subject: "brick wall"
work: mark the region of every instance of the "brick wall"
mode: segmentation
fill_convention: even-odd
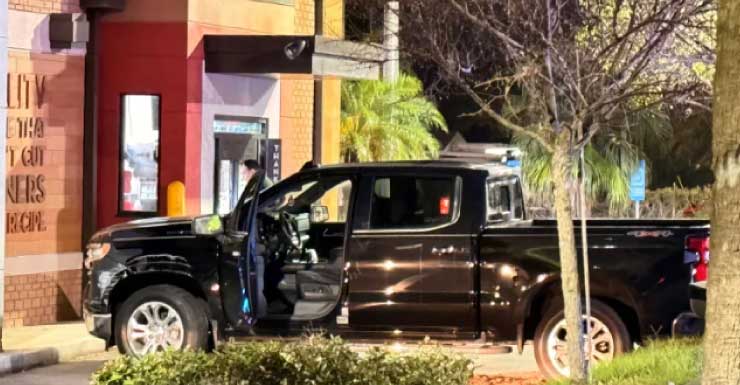
[[[14,10],[42,13],[76,13],[81,12],[79,5],[79,0],[8,0],[8,8]]]
[[[308,161],[312,160],[313,136],[313,81],[311,77],[291,76],[282,76],[281,81],[281,103],[280,134],[282,141],[282,176],[286,177],[296,172]],[[314,0],[295,0],[295,34],[314,35]]]
[[[297,34],[314,35],[315,13],[314,0],[295,0],[295,33]]]
[[[281,81],[281,104],[280,135],[282,139],[282,174],[284,178],[296,172],[308,161],[312,160],[313,136],[313,79],[304,77],[282,76]]]
[[[48,1],[39,2],[10,0],[10,8],[23,11],[10,13],[9,18],[18,18],[9,33],[15,37],[8,53],[8,122],[5,165],[9,180],[19,187],[15,191],[9,188],[5,195],[7,223],[5,238],[5,302],[4,327],[45,324],[75,319],[79,319],[82,287],[80,254],[82,211],[82,173],[84,74],[84,58],[80,50],[50,53],[29,40],[49,12],[79,11],[78,2]],[[32,199],[18,194],[18,189],[37,192]],[[34,153],[34,160],[25,161],[19,157],[24,152]],[[28,184],[24,181],[35,180],[35,184]],[[32,135],[25,127],[33,127]]]
[[[38,274],[11,276],[5,278],[5,310],[4,327],[17,327],[28,325],[46,324],[77,319],[81,316],[80,306],[81,302],[82,270],[68,270]]]

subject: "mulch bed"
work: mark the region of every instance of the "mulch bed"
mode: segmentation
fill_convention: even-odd
[[[495,375],[491,376],[485,375],[477,375],[472,378],[469,385],[538,385],[545,384],[546,380],[538,373],[524,373],[526,374],[502,375]]]

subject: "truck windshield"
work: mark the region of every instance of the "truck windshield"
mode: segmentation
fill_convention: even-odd
[[[524,219],[523,198],[520,181],[518,177],[508,177],[504,178],[492,178],[487,181],[487,223],[499,223],[514,220],[520,220]]]

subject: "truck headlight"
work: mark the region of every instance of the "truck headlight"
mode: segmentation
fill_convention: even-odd
[[[111,247],[110,243],[104,242],[102,243],[92,243],[88,244],[85,261],[84,263],[87,270],[91,269],[93,264],[100,260],[104,257],[109,253]]]

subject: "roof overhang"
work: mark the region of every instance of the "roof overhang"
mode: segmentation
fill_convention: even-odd
[[[380,79],[384,55],[383,48],[373,45],[318,36],[205,35],[204,39],[205,69],[206,73],[257,74],[272,73],[313,75],[319,77],[333,77],[355,79]]]

